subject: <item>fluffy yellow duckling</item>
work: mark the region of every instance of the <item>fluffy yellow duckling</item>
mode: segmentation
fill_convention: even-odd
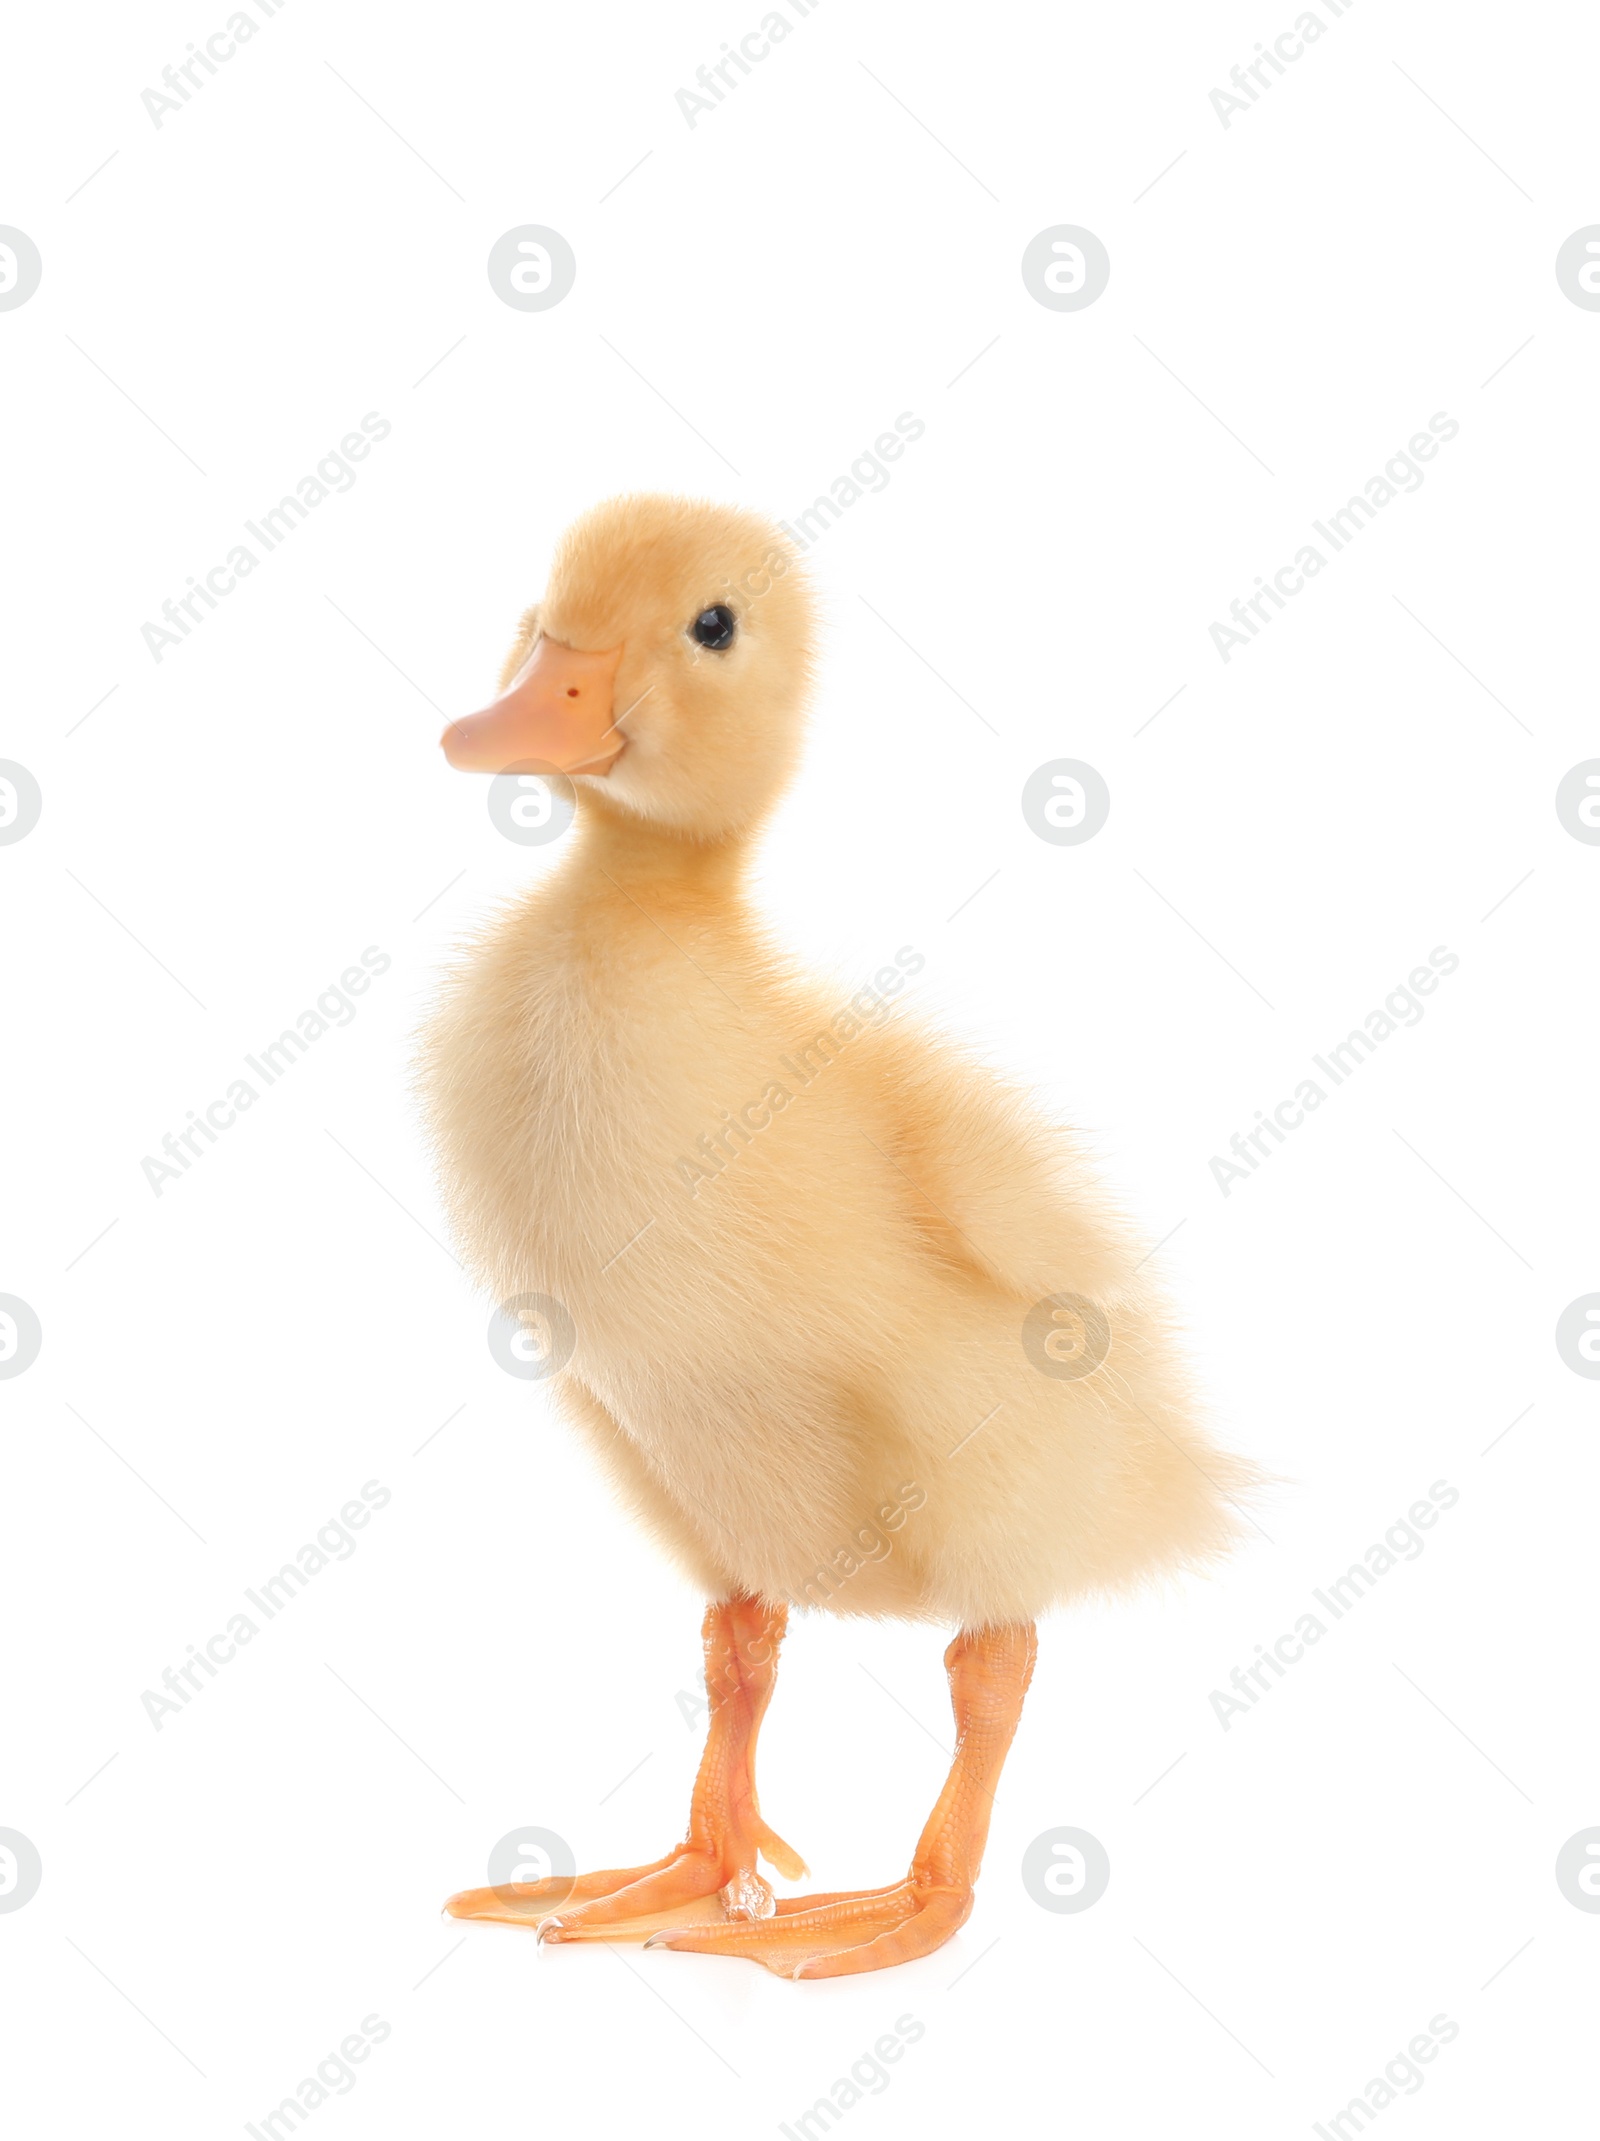
[[[757,1960],[784,1976],[867,1971],[932,1952],[969,1916],[994,1792],[1033,1667],[1035,1618],[1049,1607],[1207,1559],[1229,1543],[1248,1468],[1208,1447],[1136,1247],[1068,1139],[947,1042],[883,1012],[917,955],[906,952],[845,1010],[768,942],[744,889],[753,840],[797,764],[813,654],[813,609],[796,555],[772,525],[744,512],[662,496],[629,496],[595,507],[562,540],[543,600],[525,615],[493,705],[445,731],[450,763],[489,774],[532,763],[569,774],[578,812],[556,869],[484,934],[451,980],[424,1038],[422,1084],[451,1216],[471,1270],[525,1317],[561,1405],[636,1516],[704,1592],[709,1729],[684,1843],[649,1865],[453,1896],[453,1914],[536,1924],[544,1941],[626,1938]],[[759,1816],[753,1754],[790,1603],[957,1625],[946,1659],[958,1734],[953,1769],[903,1880],[871,1892],[774,1900],[756,1857],[797,1878],[805,1867]]]

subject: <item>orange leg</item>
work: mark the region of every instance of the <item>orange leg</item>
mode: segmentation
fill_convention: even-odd
[[[923,1831],[907,1878],[885,1889],[796,1898],[777,1903],[775,1914],[740,1924],[696,1925],[658,1932],[645,1945],[698,1953],[743,1956],[787,1977],[827,1977],[874,1970],[929,1954],[954,1935],[970,1914],[995,1788],[1016,1728],[1037,1651],[1031,1623],[962,1632],[945,1652],[958,1738],[949,1778]]]
[[[760,1722],[770,1699],[787,1612],[740,1597],[708,1607],[702,1630],[709,1711],[706,1743],[694,1788],[687,1837],[675,1850],[648,1864],[578,1876],[471,1890],[450,1897],[445,1907],[453,1916],[534,1925],[545,1942],[640,1939],[667,1924],[751,1920],[773,1911],[771,1890],[755,1868],[758,1852],[788,1878],[804,1877],[805,1863],[761,1819],[754,1781],[754,1753]]]

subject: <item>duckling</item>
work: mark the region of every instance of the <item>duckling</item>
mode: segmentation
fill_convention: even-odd
[[[754,840],[796,768],[814,659],[814,607],[798,554],[775,526],[748,512],[671,497],[634,494],[596,506],[561,540],[543,598],[523,617],[493,704],[444,731],[451,766],[492,774],[533,765],[566,782],[577,812],[554,870],[483,932],[447,983],[423,1036],[419,1081],[448,1211],[467,1265],[497,1302],[518,1304],[559,1409],[595,1454],[623,1503],[704,1594],[707,1736],[683,1842],[645,1865],[458,1893],[452,1915],[530,1924],[548,1944],[619,1939],[752,1960],[790,1978],[858,1974],[932,1953],[969,1917],[995,1791],[1035,1663],[1035,1622],[1047,1609],[1209,1561],[1232,1543],[1250,1467],[1211,1448],[1140,1250],[1072,1138],[944,1038],[886,1010],[912,953],[844,1007],[769,940],[745,886]],[[950,1775],[902,1879],[880,1889],[775,1899],[757,1859],[796,1880],[805,1864],[760,1816],[754,1755],[791,1606],[956,1626],[945,1656],[957,1737]]]

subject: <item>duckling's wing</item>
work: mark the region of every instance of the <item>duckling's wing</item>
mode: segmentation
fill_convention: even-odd
[[[1103,1190],[1074,1134],[1043,1119],[1027,1096],[941,1038],[901,1021],[867,1031],[853,1046],[852,1058],[864,1130],[905,1183],[919,1229],[941,1259],[966,1265],[1029,1304],[1055,1292],[1075,1292],[1102,1301],[1126,1291],[1138,1256],[1129,1228]]]

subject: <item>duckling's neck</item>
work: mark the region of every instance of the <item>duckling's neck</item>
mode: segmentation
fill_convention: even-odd
[[[739,899],[749,859],[749,843],[742,835],[708,843],[694,840],[586,799],[581,800],[569,870],[574,883],[610,884],[633,893],[653,890],[668,894],[697,894],[710,902]]]

